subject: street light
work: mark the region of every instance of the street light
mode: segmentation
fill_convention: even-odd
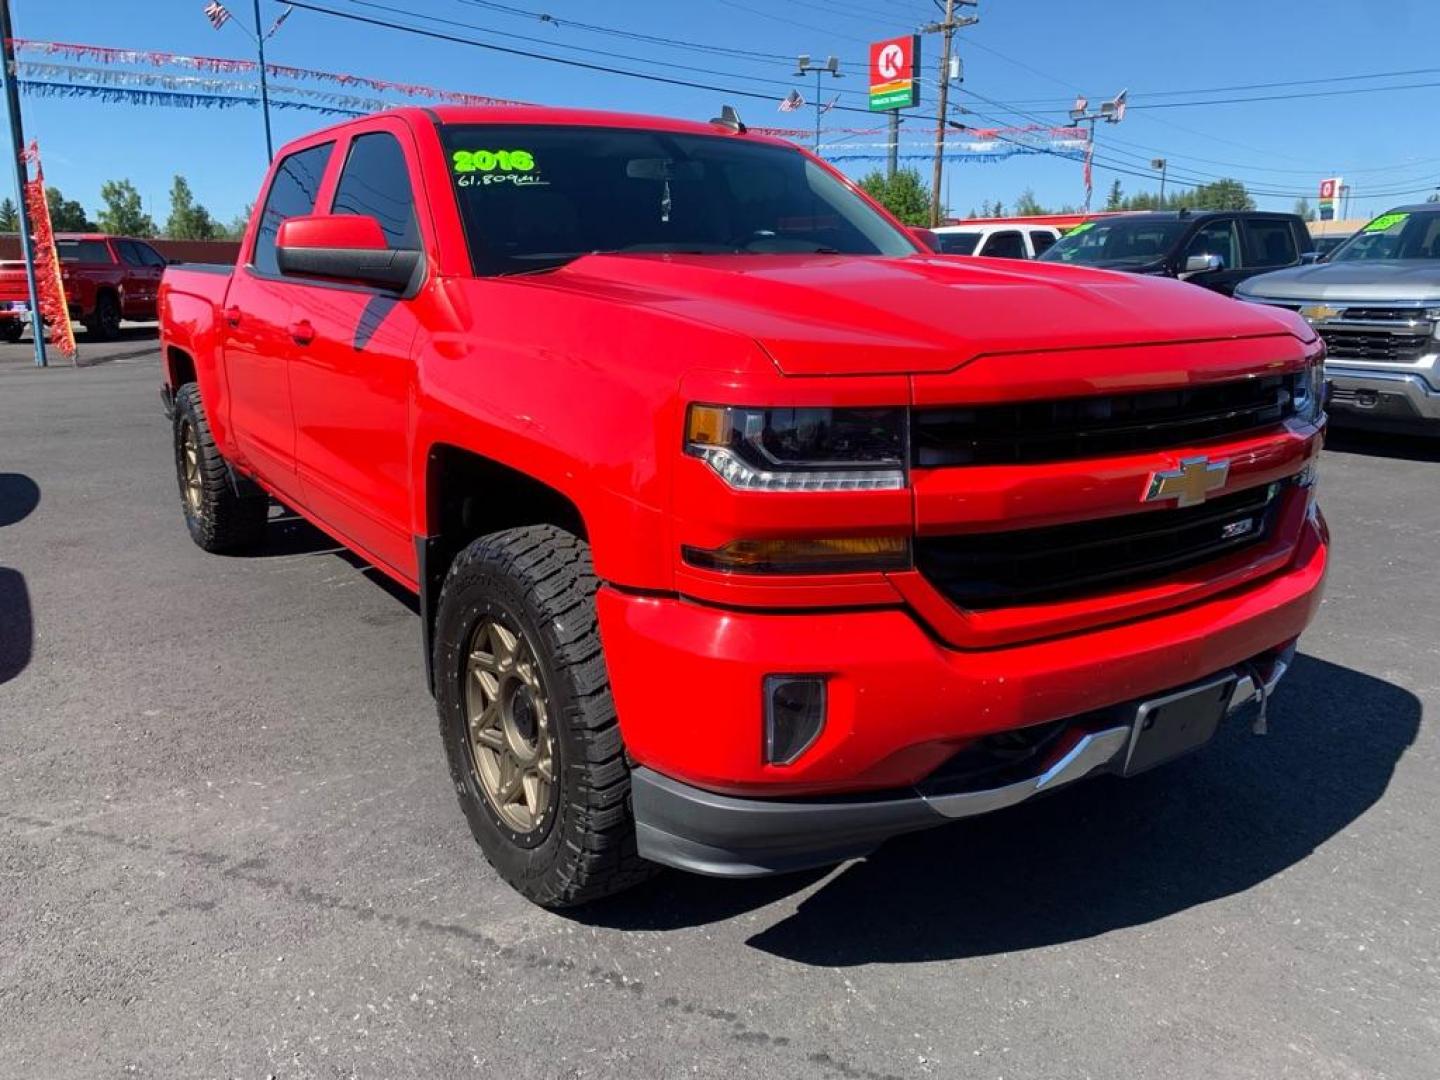
[[[1151,167],[1160,171],[1161,173],[1159,201],[1160,203],[1160,209],[1164,209],[1166,175],[1168,164],[1167,160],[1163,158],[1156,158],[1151,161]]]
[[[1126,112],[1128,90],[1122,90],[1113,98],[1102,102],[1098,112],[1090,112],[1088,99],[1082,94],[1077,96],[1075,103],[1068,114],[1073,124],[1088,123],[1089,127],[1085,164],[1086,188],[1085,212],[1089,213],[1093,188],[1090,179],[1094,148],[1095,125],[1098,120],[1115,125],[1123,120]]]
[[[823,65],[812,63],[809,54],[801,54],[797,60],[797,69],[795,73],[796,77],[803,77],[812,70],[815,74],[816,80],[815,104],[816,114],[815,139],[815,152],[819,154],[820,144],[820,133],[822,109],[821,104],[821,76],[828,72],[834,79],[843,77],[839,69],[839,58],[831,54]]]

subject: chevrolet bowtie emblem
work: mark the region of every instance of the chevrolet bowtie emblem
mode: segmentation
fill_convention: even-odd
[[[1207,457],[1184,458],[1177,469],[1156,472],[1151,475],[1144,501],[1160,501],[1173,498],[1177,500],[1176,506],[1185,507],[1202,503],[1210,493],[1224,486],[1228,478],[1229,460],[1211,462]]]
[[[1299,309],[1301,315],[1308,320],[1314,322],[1334,319],[1343,314],[1343,309],[1328,305],[1321,305],[1305,306]]]

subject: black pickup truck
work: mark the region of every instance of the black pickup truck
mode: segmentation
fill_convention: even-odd
[[[1077,226],[1040,256],[1040,260],[1182,279],[1229,296],[1248,277],[1300,264],[1304,255],[1314,250],[1306,224],[1298,215],[1257,211],[1192,211],[1182,210],[1129,213],[1094,219]]]

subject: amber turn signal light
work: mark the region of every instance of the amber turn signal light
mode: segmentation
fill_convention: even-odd
[[[858,538],[756,539],[735,540],[713,550],[687,546],[681,549],[685,562],[701,568],[736,573],[815,573],[907,569],[912,561],[908,537],[863,537]]]

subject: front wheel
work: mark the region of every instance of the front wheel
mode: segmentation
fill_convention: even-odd
[[[601,649],[594,600],[596,585],[587,544],[553,525],[506,530],[475,540],[452,563],[438,605],[434,650],[435,681],[441,733],[459,801],[483,854],[505,881],[530,900],[545,907],[562,908],[603,898],[646,879],[654,869],[637,855],[628,770]]]
[[[107,341],[115,339],[119,335],[121,319],[121,311],[117,298],[109,292],[102,292],[97,297],[94,311],[85,319],[84,324],[89,334],[98,340]]]
[[[0,325],[0,338],[9,343],[17,343],[21,338],[25,329],[24,324],[17,320],[10,320]]]

